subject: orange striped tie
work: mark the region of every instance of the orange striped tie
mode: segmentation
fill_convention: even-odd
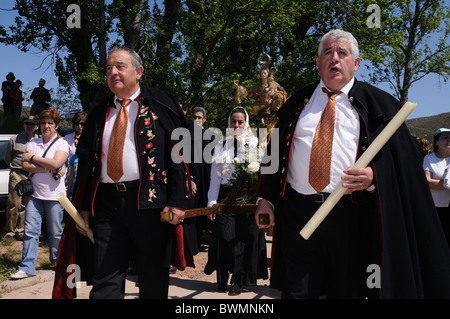
[[[327,93],[329,100],[325,108],[318,124],[314,138],[311,151],[309,173],[309,183],[319,194],[330,182],[331,158],[334,132],[335,118],[335,97],[343,92],[329,92],[326,88],[322,88],[323,92]]]
[[[128,113],[126,107],[132,101],[129,99],[122,100],[118,100],[122,106],[117,116],[111,135],[108,152],[107,159],[107,173],[110,178],[116,183],[117,183],[123,174],[123,156],[124,144],[127,130],[128,120]]]

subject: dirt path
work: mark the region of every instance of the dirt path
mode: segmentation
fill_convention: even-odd
[[[242,294],[237,297],[231,297],[225,293],[217,291],[216,282],[216,276],[215,272],[207,276],[203,271],[208,259],[207,245],[202,245],[199,253],[194,256],[195,268],[188,267],[183,271],[177,270],[175,274],[170,274],[169,299],[268,299],[279,299],[279,292],[268,287],[270,280],[258,280],[258,286],[245,290]],[[37,276],[19,280],[3,280],[0,284],[0,299],[51,299],[51,295],[54,281],[54,272],[45,266],[48,259],[48,249],[42,244],[39,250],[39,261],[37,269]],[[0,244],[0,256],[13,262],[17,265],[21,262],[22,243],[20,240],[7,245]],[[133,299],[138,297],[138,287],[135,285],[134,278],[130,277],[127,281],[126,295],[124,299]],[[84,282],[78,292],[77,299],[88,299],[91,286],[86,286]],[[267,236],[267,241],[268,259],[270,255],[272,236]]]

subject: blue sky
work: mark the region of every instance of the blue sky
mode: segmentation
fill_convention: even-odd
[[[26,93],[28,98],[32,89],[37,86],[40,78],[44,78],[47,82],[46,86],[48,89],[57,88],[58,82],[57,78],[54,74],[54,68],[50,65],[50,61],[46,60],[41,67],[41,64],[47,54],[34,51],[25,53],[12,46],[6,46],[0,43],[0,80],[4,82],[7,72],[14,72],[16,79],[20,79],[23,84],[22,90]],[[419,103],[409,118],[413,118],[430,116],[446,112],[450,112],[450,82],[445,83],[434,75],[429,75],[416,83],[409,92],[409,102]],[[8,26],[14,23],[15,11],[10,11],[0,10],[0,24],[4,26]],[[14,0],[1,0],[0,9],[12,9]],[[392,94],[393,92],[387,84],[377,84],[378,87]],[[366,69],[363,65],[355,76],[365,73]]]

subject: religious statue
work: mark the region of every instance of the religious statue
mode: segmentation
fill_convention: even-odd
[[[268,67],[271,58],[266,54],[264,52],[258,62],[261,67],[259,74],[260,74],[260,81],[251,88],[249,89],[239,85],[239,80],[235,80],[233,81],[236,88],[235,101],[236,103],[240,104],[245,97],[252,98],[256,98],[253,106],[251,112],[258,115],[258,128],[272,128],[275,118],[275,114],[287,99],[287,94],[283,87],[278,84],[274,79]]]

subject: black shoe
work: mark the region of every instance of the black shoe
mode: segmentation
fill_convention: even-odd
[[[240,295],[242,291],[241,287],[238,286],[240,285],[238,285],[234,283],[235,284],[232,284],[229,292],[228,293],[229,296],[235,296]]]

